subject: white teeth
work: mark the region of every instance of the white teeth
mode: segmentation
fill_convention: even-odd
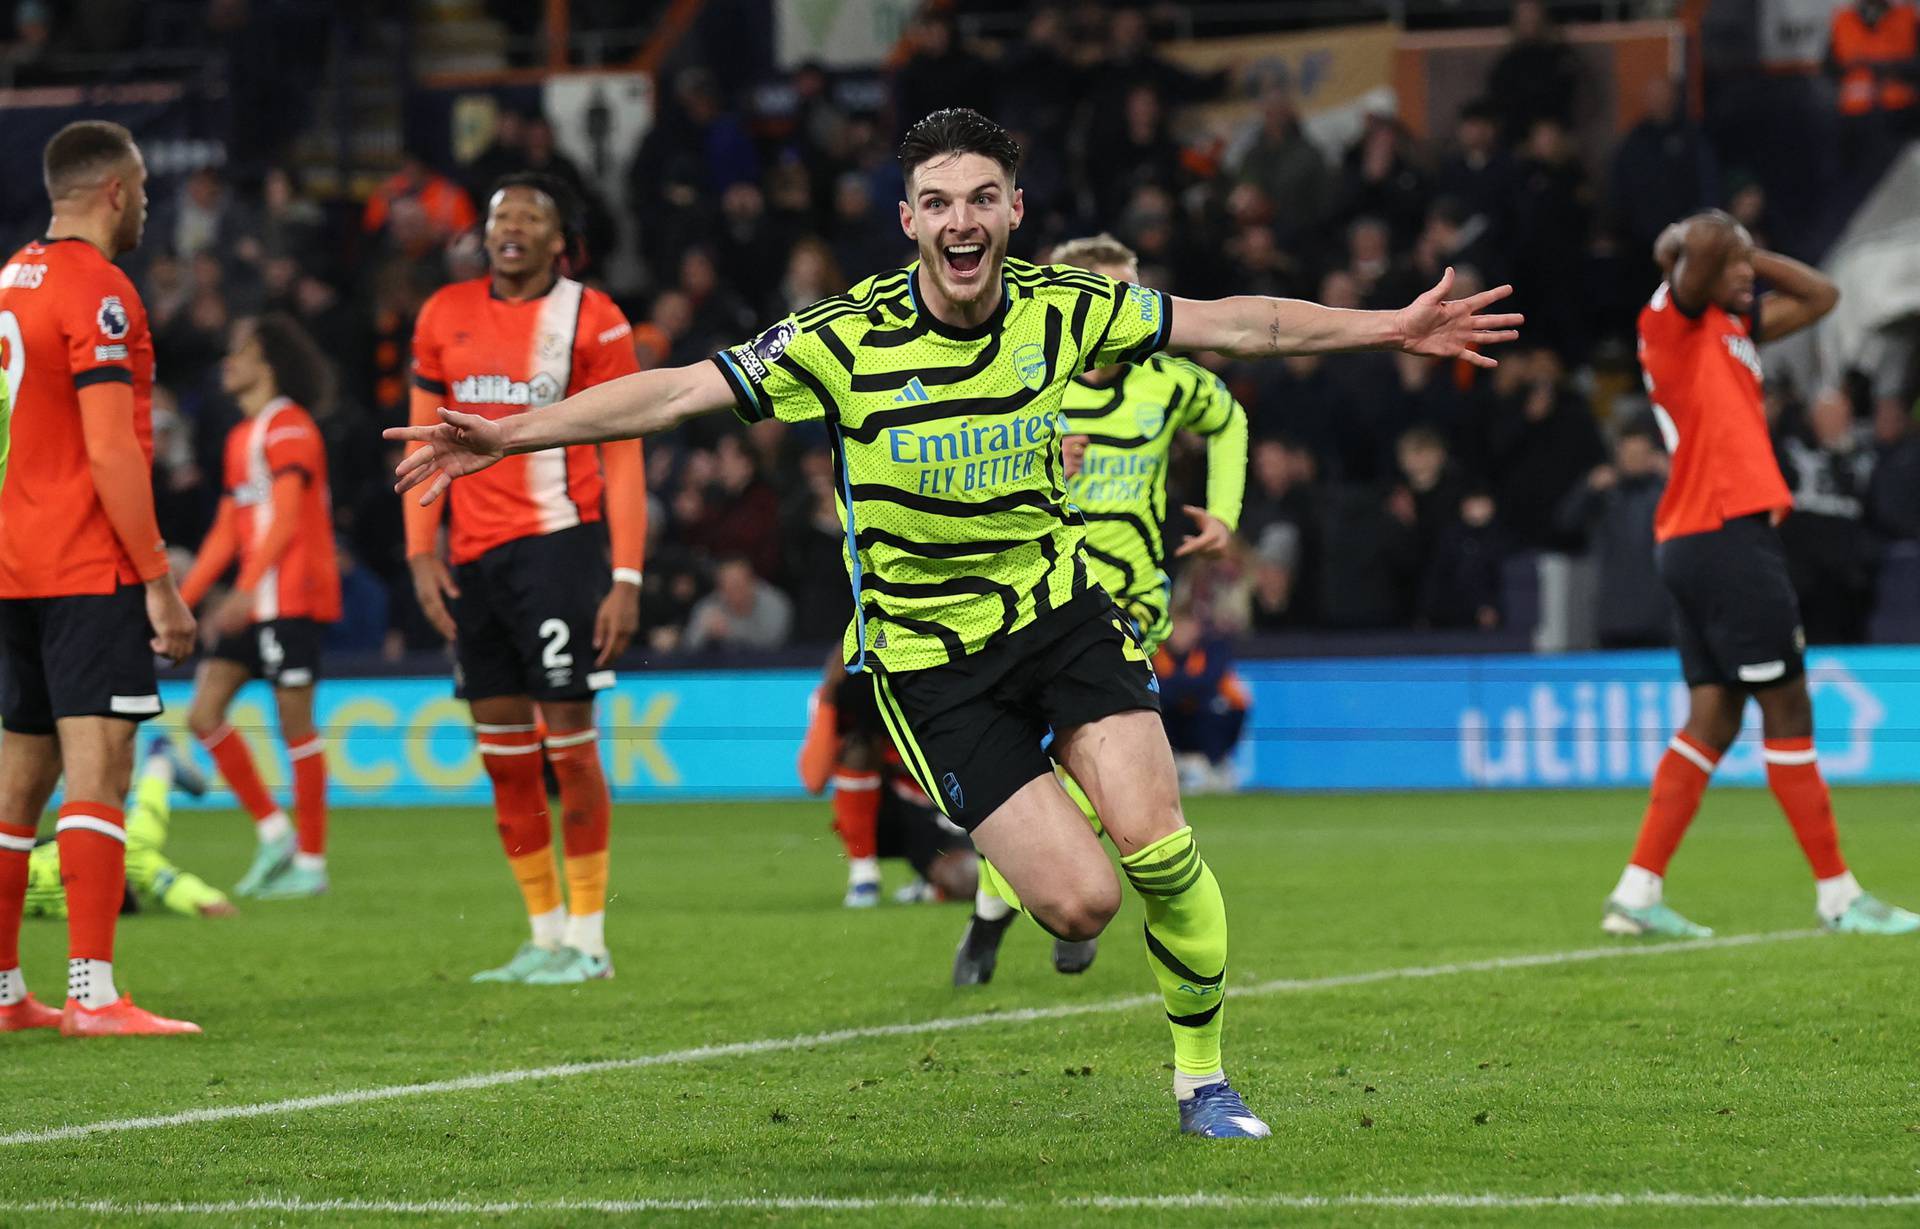
[[[949,246],[946,250],[951,255],[964,255],[977,253],[982,251],[984,245],[979,244]]]

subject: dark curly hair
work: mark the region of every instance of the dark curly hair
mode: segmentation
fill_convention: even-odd
[[[281,312],[269,312],[255,319],[253,335],[272,374],[278,391],[317,416],[324,414],[330,406],[335,384],[333,367],[307,332],[293,317]]]
[[[983,155],[996,161],[1011,177],[1017,172],[1022,156],[1022,149],[1006,130],[978,112],[968,108],[948,108],[931,113],[911,126],[900,144],[897,155],[904,180],[909,180],[920,165],[936,159],[955,154],[970,153]]]

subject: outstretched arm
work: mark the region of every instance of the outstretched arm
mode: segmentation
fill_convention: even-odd
[[[1511,286],[1496,287],[1464,300],[1447,300],[1454,274],[1449,267],[1438,284],[1407,307],[1394,311],[1367,311],[1331,308],[1307,301],[1242,295],[1216,300],[1174,300],[1169,347],[1176,350],[1211,350],[1243,358],[1365,350],[1397,350],[1443,358],[1463,357],[1480,366],[1493,367],[1496,361],[1478,352],[1477,347],[1515,340],[1523,317],[1517,314],[1482,315],[1486,308],[1511,294]]]
[[[1773,341],[1808,327],[1832,311],[1839,301],[1839,290],[1833,281],[1812,267],[1791,258],[1765,250],[1754,253],[1754,272],[1772,287],[1761,299],[1758,308],[1759,328],[1756,341]]]
[[[426,485],[418,502],[427,505],[444,493],[454,479],[485,469],[506,456],[577,444],[597,444],[658,433],[695,416],[731,407],[735,402],[731,389],[712,363],[640,372],[591,387],[555,405],[494,420],[441,408],[438,424],[390,428],[382,432],[386,439],[419,442],[427,446],[413,450],[396,468],[398,493]]]

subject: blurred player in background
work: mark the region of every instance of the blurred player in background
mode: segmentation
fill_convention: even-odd
[[[192,917],[228,917],[237,913],[227,896],[198,876],[170,863],[163,854],[171,819],[171,792],[176,789],[197,798],[206,792],[205,780],[163,734],[151,742],[127,815],[126,887],[120,911],[124,914],[155,906]],[[61,861],[57,841],[42,841],[31,855],[25,909],[27,917],[64,917],[68,914],[61,879]]]
[[[1675,604],[1677,641],[1690,699],[1688,719],[1657,766],[1650,801],[1631,860],[1606,904],[1602,929],[1615,934],[1696,937],[1713,933],[1681,916],[1663,901],[1663,878],[1719,760],[1738,735],[1749,696],[1760,706],[1768,785],[1784,811],[1816,877],[1816,912],[1827,929],[1888,935],[1920,930],[1920,915],[1887,905],[1862,890],[1842,858],[1828,790],[1818,769],[1800,615],[1775,526],[1790,512],[1792,500],[1773,451],[1762,401],[1762,372],[1756,344],[1785,337],[1816,322],[1838,303],[1837,287],[1815,269],[1755,246],[1744,227],[1714,210],[1669,226],[1657,242],[1656,257],[1668,276],[1639,317],[1640,355],[1651,399],[1671,456],[1671,477],[1656,514],[1657,563]],[[1756,298],[1756,277],[1773,288]]]
[[[593,694],[613,684],[612,666],[636,631],[646,524],[643,458],[638,440],[543,450],[496,467],[443,504],[406,503],[407,551],[418,599],[428,620],[454,644],[457,691],[470,705],[484,765],[492,784],[500,837],[530,918],[532,936],[505,965],[478,973],[474,980],[564,985],[613,975],[604,933],[611,799],[597,748]],[[629,324],[607,295],[562,275],[577,208],[564,184],[534,173],[504,178],[490,200],[484,239],[490,274],[436,291],[421,310],[414,334],[412,421],[435,423],[442,405],[493,418],[546,407],[579,390],[637,371]],[[559,784],[568,899],[563,905],[542,774],[542,746]],[[439,540],[443,509],[449,522],[444,558]]]
[[[1061,403],[1070,434],[1063,442],[1070,500],[1085,521],[1085,548],[1092,576],[1114,599],[1150,659],[1169,635],[1170,581],[1164,567],[1168,469],[1173,441],[1180,431],[1189,430],[1208,439],[1207,507],[1184,507],[1197,529],[1174,551],[1177,557],[1221,554],[1231,543],[1244,499],[1248,435],[1247,414],[1218,377],[1189,358],[1158,353],[1139,363],[1107,366],[1073,377]],[[998,874],[983,863],[974,911],[955,956],[952,979],[957,986],[990,981],[1014,907]],[[1051,263],[1086,269],[1125,284],[1139,281],[1137,255],[1108,234],[1063,243],[1051,255]],[[1097,953],[1097,940],[1055,940],[1053,958],[1057,971],[1077,974],[1090,966]],[[1098,832],[1101,826],[1083,790],[1063,775],[1062,783]]]
[[[87,121],[66,125],[45,147],[44,177],[53,212],[46,236],[17,251],[0,273],[0,346],[15,406],[10,473],[0,496],[0,847],[0,1031],[57,1027],[70,1036],[198,1033],[198,1026],[143,1011],[118,989],[112,964],[115,930],[126,878],[125,799],[131,780],[137,722],[162,712],[153,655],[180,662],[193,648],[195,622],[173,579],[155,515],[151,482],[151,398],[155,357],[145,309],[132,283],[112,261],[140,243],[147,210],[145,162],[127,129],[115,124]],[[18,966],[19,928],[38,820],[64,774],[65,792],[55,829],[68,908],[69,972],[65,1010],[57,1014],[28,995]]]
[[[197,607],[218,579],[238,563],[234,585],[202,621],[211,646],[199,669],[187,724],[217,765],[221,776],[254,821],[258,850],[235,895],[292,899],[326,892],[326,747],[312,716],[324,624],[339,620],[341,605],[324,442],[311,413],[323,411],[331,395],[331,370],[300,324],[280,313],[236,323],[222,373],[223,390],[235,400],[244,418],[226,438],[223,493],[215,522],[181,588],[186,602]],[[253,678],[265,679],[274,689],[282,738],[292,770],[298,832],[262,782],[244,736],[225,720],[236,693]]]
[[[880,859],[899,858],[908,862],[918,879],[895,898],[906,904],[928,899],[959,900],[974,896],[978,882],[975,855],[967,833],[943,816],[905,768],[879,713],[870,682],[859,674],[847,674],[837,652],[828,660],[826,676],[814,695],[799,764],[802,785],[815,796],[832,787],[833,828],[843,843],[849,863],[849,884],[842,905],[852,908],[871,907],[880,901]]]

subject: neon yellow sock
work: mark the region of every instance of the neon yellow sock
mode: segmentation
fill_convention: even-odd
[[[1182,829],[1121,859],[1122,868],[1142,899],[1147,915],[1145,939],[1150,965],[1161,988],[1173,1037],[1176,1071],[1190,1075],[1206,1075],[1222,1070],[1221,1043],[1227,925],[1223,899],[1215,877],[1199,855],[1190,826]]]
[[[1017,910],[1022,909],[1018,895],[986,858],[982,857],[977,860],[979,877],[978,890],[998,898]]]
[[[1067,793],[1089,823],[1097,836],[1104,836],[1104,828],[1089,797],[1064,767],[1056,766],[1056,776]]]

